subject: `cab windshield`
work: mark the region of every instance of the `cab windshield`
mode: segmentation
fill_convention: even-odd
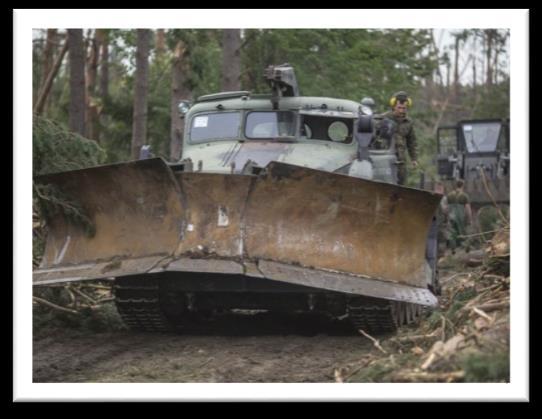
[[[500,122],[488,122],[486,123],[466,124],[462,127],[467,149],[468,151],[473,153],[478,152],[491,152],[496,150],[501,126]]]

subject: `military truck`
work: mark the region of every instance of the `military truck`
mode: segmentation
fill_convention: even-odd
[[[446,193],[452,190],[457,179],[464,179],[464,189],[470,198],[475,230],[481,232],[493,231],[496,227],[495,223],[502,218],[501,214],[507,214],[510,198],[510,163],[509,120],[495,119],[479,119],[475,120],[463,120],[454,125],[439,126],[437,133],[438,154],[436,158],[437,172],[444,185]],[[490,236],[484,234],[483,238],[487,240]]]
[[[461,179],[465,180],[465,191],[469,194],[472,205],[479,206],[495,203],[500,204],[509,204],[510,155],[509,136],[509,121],[497,119],[464,120],[454,125],[440,126],[437,133],[438,155],[437,160],[438,174],[451,189],[454,180]]]
[[[419,318],[422,306],[435,306],[436,266],[428,250],[432,244],[429,231],[441,195],[397,185],[393,143],[386,149],[374,149],[371,109],[351,100],[301,96],[292,66],[286,65],[268,67],[264,73],[271,89],[271,94],[254,94],[248,91],[224,92],[199,97],[194,104],[181,103],[185,119],[182,158],[177,162],[168,162],[158,157],[41,176],[37,181],[53,185],[79,204],[93,224],[93,234],[59,213],[47,220],[49,231],[42,264],[33,274],[34,286],[63,282],[114,279],[117,309],[128,326],[144,331],[183,330],[190,318],[205,313],[235,309],[322,312],[335,317],[348,317],[355,327],[370,333],[388,332]]]

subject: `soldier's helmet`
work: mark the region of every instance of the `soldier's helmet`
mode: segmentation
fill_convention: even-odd
[[[389,104],[393,109],[398,101],[403,102],[407,102],[407,106],[410,107],[412,106],[412,101],[408,94],[407,93],[403,91],[399,91],[399,92],[394,93],[392,97],[391,96]]]
[[[365,97],[360,101],[361,105],[362,105],[366,106],[372,109],[376,106],[376,104],[373,98],[369,97]]]

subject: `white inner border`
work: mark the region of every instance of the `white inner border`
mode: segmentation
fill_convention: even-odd
[[[529,83],[528,58],[528,10],[364,10],[360,9],[344,10],[139,10],[14,10],[14,303],[13,358],[14,388],[13,397],[14,401],[55,400],[265,400],[388,400],[399,401],[452,400],[527,400],[529,371],[528,266],[528,152],[529,148],[528,89]],[[32,131],[32,28],[76,28],[315,28],[509,28],[511,32],[510,42],[511,84],[511,214],[512,218],[511,241],[511,383],[507,384],[209,384],[58,384],[32,383],[31,274],[32,233],[31,229]]]

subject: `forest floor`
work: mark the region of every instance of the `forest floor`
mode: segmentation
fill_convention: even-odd
[[[476,256],[460,253],[439,261],[443,289],[438,309],[425,313],[419,325],[402,327],[397,333],[373,337],[356,332],[347,322],[311,315],[290,315],[261,313],[254,315],[235,314],[225,315],[207,327],[182,334],[143,333],[128,331],[119,323],[108,321],[109,326],[96,328],[80,323],[38,321],[35,312],[33,342],[33,381],[56,383],[104,382],[125,383],[138,382],[187,383],[206,382],[210,383],[295,382],[509,382],[509,276]],[[112,303],[108,303],[109,316],[118,316]]]

